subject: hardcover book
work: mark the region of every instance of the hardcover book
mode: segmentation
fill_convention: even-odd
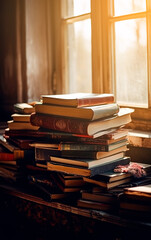
[[[48,129],[61,131],[63,132],[72,133],[91,136],[97,134],[97,137],[105,134],[107,133],[102,131],[112,130],[111,131],[112,133],[115,129],[120,127],[130,122],[131,120],[131,113],[135,110],[133,110],[129,108],[120,108],[119,112],[116,116],[108,118],[96,120],[97,121],[90,121],[73,118],[68,118],[50,115],[39,114],[35,113],[31,114],[31,116],[30,120],[33,125]]]
[[[115,142],[116,143],[109,144],[105,144],[105,145],[97,143],[89,144],[90,143],[85,144],[87,143],[79,143],[73,142],[67,143],[69,142],[64,143],[60,143],[58,147],[59,147],[59,150],[64,150],[68,151],[69,150],[80,151],[78,150],[83,151],[97,151],[108,152],[123,146],[127,145],[127,139],[123,139],[123,140]]]
[[[114,95],[112,94],[106,94],[88,93],[70,93],[72,94],[68,94],[50,95],[43,95],[41,96],[42,100],[43,103],[46,104],[60,105],[64,106],[81,107],[95,105],[106,104],[110,103],[114,103]]]
[[[64,151],[54,149],[46,148],[41,148],[35,147],[35,159],[38,160],[44,160],[48,161],[50,160],[50,156],[54,156],[57,157],[77,159],[77,158],[82,159],[84,158],[89,159],[99,159],[110,156],[117,153],[121,152],[125,152],[128,150],[126,146],[123,146],[108,152],[101,152],[93,151],[89,151],[89,153],[86,151],[82,151],[66,150],[62,150]]]
[[[35,105],[35,112],[38,113],[39,113],[58,116],[69,117],[84,119],[89,120],[91,121],[108,117],[118,113],[119,109],[119,107],[117,103],[108,104],[100,105],[85,107],[78,108],[61,106],[45,104],[40,104],[40,103]]]
[[[66,158],[51,156],[50,158],[50,162],[53,162],[63,164],[61,163],[65,164],[68,164],[77,166],[81,166],[85,167],[90,168],[102,165],[106,163],[109,163],[116,160],[124,157],[125,155],[125,153],[124,152],[120,152],[118,153],[104,158],[98,159],[94,160],[96,159],[89,160],[91,159],[78,159]]]
[[[103,172],[112,170],[119,165],[126,165],[130,163],[130,157],[123,157],[125,158],[116,159],[116,160],[109,163],[105,163],[101,165],[94,167],[93,167],[89,169],[85,167],[71,165],[69,164],[60,164],[52,162],[47,162],[47,170],[50,171],[55,171],[64,173],[68,174],[72,174],[75,175],[88,177],[92,176],[97,175]]]

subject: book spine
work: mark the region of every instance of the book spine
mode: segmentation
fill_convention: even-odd
[[[34,158],[35,154],[34,155],[34,150],[32,149],[28,150],[24,150],[18,149],[20,150],[14,150],[14,159],[17,160],[23,159]]]
[[[89,106],[98,105],[103,104],[101,105],[111,103],[115,102],[114,101],[114,96],[101,96],[103,97],[85,98],[77,99],[77,107],[82,107]]]
[[[0,161],[6,161],[4,160],[9,161],[13,161],[14,159],[14,154],[12,153],[5,153],[1,152],[0,155]]]
[[[56,150],[57,151],[52,151],[49,149],[35,148],[35,159],[36,161],[41,160],[46,160],[46,161],[50,160],[50,156],[54,156],[61,157],[61,152]]]
[[[39,126],[48,129],[54,130],[58,130],[63,132],[74,133],[84,135],[88,135],[87,130],[88,125],[89,121],[87,121],[75,119],[60,117],[45,115],[34,113],[30,115],[30,121],[32,125]]]
[[[64,150],[68,151],[67,150],[83,151],[100,151],[105,152],[109,151],[108,145],[96,145],[92,144],[94,145],[88,144],[79,144],[73,143],[75,144],[60,143],[59,148],[59,150],[63,151]]]

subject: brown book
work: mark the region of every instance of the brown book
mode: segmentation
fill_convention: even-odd
[[[13,121],[18,122],[30,122],[30,114],[23,114],[15,113],[10,116],[13,118]]]
[[[10,130],[38,130],[39,128],[39,126],[34,126],[29,122],[16,122],[12,120],[8,121],[7,122],[8,126]]]
[[[109,211],[113,210],[114,207],[110,204],[106,203],[104,203],[93,201],[88,200],[78,199],[77,204],[78,207],[86,208],[90,209],[94,209],[102,211]]]
[[[94,121],[81,120],[76,118],[68,118],[50,115],[39,114],[35,113],[31,114],[31,116],[30,120],[33,125],[42,127],[47,129],[56,130],[64,132],[73,133],[92,136],[96,134],[100,135],[100,137],[102,131],[106,131],[110,129],[114,129],[122,126],[126,124],[131,121],[131,114],[134,110],[127,108],[121,108],[119,112],[116,116],[108,118],[102,119],[104,120],[101,119]],[[105,132],[102,135],[106,134]]]
[[[35,107],[30,104],[26,103],[16,103],[15,105],[14,103],[14,108],[15,112],[25,114],[30,114],[35,111]]]
[[[43,95],[41,96],[43,103],[49,104],[66,106],[79,107],[89,106],[96,105],[112,103],[114,102],[114,95],[112,94],[106,94],[88,93],[70,93],[72,94],[68,94],[50,95]]]

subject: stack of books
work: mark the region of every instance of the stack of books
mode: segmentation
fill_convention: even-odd
[[[131,114],[134,109],[124,108],[119,108],[118,104],[115,102],[113,94],[91,94],[77,93],[75,94],[47,95],[41,95],[41,103],[35,104],[35,112],[31,114],[30,121],[32,125],[45,129],[53,131],[58,131],[58,133],[68,136],[66,139],[62,138],[57,143],[53,141],[33,145],[35,148],[35,157],[37,164],[43,161],[44,165],[47,169],[47,170],[60,172],[68,174],[83,176],[87,177],[96,175],[105,171],[113,169],[120,164],[124,165],[130,163],[130,158],[125,156],[125,152],[127,151],[127,136],[128,132],[122,127],[131,121]]]
[[[8,127],[11,130],[37,130],[40,128],[36,126],[33,126],[30,122],[30,115],[35,111],[35,107],[30,104],[26,103],[17,103],[15,104],[14,105],[14,114],[11,115],[12,119],[12,120],[7,121]]]
[[[87,189],[81,191],[81,197],[78,199],[77,204],[80,207],[102,210],[113,212],[117,214],[124,214],[131,217],[132,210],[131,208],[134,204],[136,211],[137,205],[141,203],[133,200],[138,198],[131,198],[133,189],[135,189],[134,186],[138,186],[147,184],[151,183],[151,165],[143,163],[137,163],[142,167],[146,174],[144,176],[137,178],[133,176],[131,172],[122,172],[120,173],[112,171],[108,171],[98,175],[91,178],[83,177],[83,179],[88,185]],[[143,207],[138,207],[140,214],[143,210]],[[139,199],[141,200],[141,193]],[[132,200],[130,202],[130,197]],[[136,214],[133,215],[136,216]]]

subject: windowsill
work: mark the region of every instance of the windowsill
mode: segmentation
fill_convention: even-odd
[[[127,130],[129,131],[128,136],[128,140],[129,144],[136,147],[151,148],[151,131],[134,130],[131,129]]]

